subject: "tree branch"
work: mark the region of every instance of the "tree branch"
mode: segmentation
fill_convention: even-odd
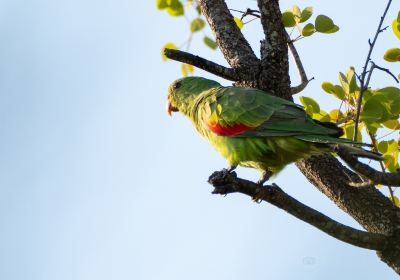
[[[173,60],[179,61],[184,63],[189,64],[223,78],[231,81],[235,81],[240,80],[239,76],[235,70],[231,68],[228,68],[213,62],[192,54],[185,52],[177,50],[165,48],[164,52],[165,56]]]
[[[355,229],[340,223],[313,209],[303,204],[287,194],[280,188],[274,184],[271,186],[261,186],[255,183],[236,177],[236,173],[227,173],[223,171],[217,171],[210,176],[209,181],[215,188],[213,193],[225,195],[231,193],[239,192],[250,196],[257,201],[266,201],[300,219],[312,225],[331,236],[345,242],[365,249],[380,250],[384,249],[388,238],[384,235],[380,234],[371,233]]]
[[[367,75],[368,70],[367,69],[369,63],[371,59],[372,52],[374,48],[376,42],[379,35],[384,29],[382,29],[383,22],[385,18],[391,4],[392,0],[389,0],[384,11],[383,15],[382,15],[376,32],[374,38],[372,42],[369,40],[369,46],[370,46],[360,79],[360,92],[357,101],[357,107],[355,119],[354,132],[354,141],[357,141],[358,130],[359,118],[361,109],[363,93],[368,89],[370,79],[372,74],[372,70],[374,69],[374,65],[371,66],[370,73],[367,79],[366,75]]]
[[[381,172],[374,169],[368,165],[358,161],[357,158],[350,154],[343,146],[339,146],[337,152],[338,155],[354,170],[362,175],[366,177],[376,184],[381,184],[389,186],[400,186],[400,172],[390,173]]]
[[[249,44],[234,21],[232,16],[224,0],[197,0],[200,6],[203,14],[207,20],[219,46],[225,58],[231,67],[235,69],[240,69],[242,74],[246,74],[250,77],[248,79],[254,78],[258,71],[260,61],[254,53]]]
[[[313,78],[310,80],[308,79],[304,68],[300,57],[298,53],[296,48],[295,48],[293,40],[292,41],[287,31],[286,34],[288,42],[288,46],[293,56],[296,66],[298,70],[301,81],[300,85],[299,85],[295,87],[291,87],[291,94],[293,95],[298,93],[305,89],[308,84]]]
[[[374,63],[374,68],[375,68],[387,73],[388,74],[397,82],[395,83],[399,83],[399,80],[397,78],[389,69],[385,68],[379,66]]]

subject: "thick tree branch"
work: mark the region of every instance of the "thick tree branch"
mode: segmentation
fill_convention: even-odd
[[[235,81],[240,80],[240,77],[234,69],[225,67],[195,55],[185,52],[177,50],[171,49],[165,49],[164,52],[165,56],[173,60],[179,61],[184,63],[189,64],[223,78],[228,80]]]
[[[291,95],[289,71],[287,40],[287,34],[282,21],[282,17],[278,0],[258,0],[258,6],[261,13],[261,23],[264,31],[265,39],[261,45],[261,58],[262,70],[259,81],[259,87],[264,90],[271,92],[280,97],[288,99],[291,99]]]
[[[242,73],[249,75],[248,80],[253,79],[258,74],[259,66],[259,60],[254,53],[249,44],[234,21],[232,16],[224,0],[198,0],[198,3],[214,34],[217,42],[225,58],[231,67],[235,69],[240,69]]]
[[[337,206],[350,215],[369,232],[379,233],[389,235],[400,229],[400,225],[394,225],[391,221],[397,221],[400,216],[400,209],[397,207],[378,190],[374,187],[355,188],[349,184],[362,182],[359,176],[346,168],[333,156],[327,154],[322,156],[314,156],[296,163],[299,168],[311,183],[332,200]]]
[[[381,184],[389,186],[400,186],[400,172],[390,173],[381,172],[374,169],[368,165],[358,161],[357,158],[352,155],[343,147],[339,146],[337,152],[338,155],[354,170],[362,175],[366,177],[376,184]]]
[[[362,248],[376,250],[382,250],[385,246],[387,238],[385,235],[371,233],[355,229],[342,224],[311,208],[303,204],[287,194],[280,188],[276,185],[268,186],[261,186],[255,183],[243,179],[237,178],[235,173],[227,173],[223,171],[217,171],[210,176],[209,181],[215,188],[213,194],[221,194],[225,195],[229,193],[239,192],[251,196],[254,200],[258,201],[262,200],[268,202],[313,226],[328,234],[333,237],[345,242]]]

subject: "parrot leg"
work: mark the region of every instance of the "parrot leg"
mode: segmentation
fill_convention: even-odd
[[[263,186],[265,182],[269,180],[269,179],[273,173],[271,171],[265,170],[267,171],[264,171],[262,175],[258,181],[257,182],[258,185]]]
[[[228,173],[230,173],[236,169],[237,167],[237,165],[231,165],[227,170]]]

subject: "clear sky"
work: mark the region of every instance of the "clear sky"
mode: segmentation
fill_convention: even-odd
[[[112,0],[0,0],[0,240],[0,279],[11,280],[194,279],[351,279],[395,279],[395,275],[373,252],[350,246],[334,239],[266,203],[256,204],[243,195],[215,196],[210,194],[211,188],[206,181],[211,172],[226,167],[225,161],[195,133],[189,122],[177,114],[171,119],[165,113],[166,89],[169,83],[180,76],[179,64],[170,61],[163,64],[159,51],[164,43],[172,41],[179,45],[188,34],[185,18],[169,18],[165,13],[156,11],[154,1]],[[323,108],[333,109],[340,104],[322,92],[319,85],[325,80],[337,82],[337,73],[353,65],[360,69],[367,52],[367,39],[373,35],[386,1],[367,2],[359,0],[342,1],[301,1],[301,6],[313,5],[316,12],[330,15],[341,28],[338,34],[302,40],[297,44],[308,74],[316,78],[303,94],[320,100]],[[274,181],[299,200],[349,225],[357,226],[353,220],[344,214],[307,182],[293,165],[284,170]],[[195,37],[190,51],[224,64],[222,55],[201,46],[201,37]],[[256,50],[262,35],[256,21],[244,27],[244,32]],[[399,43],[389,31],[381,36],[375,57],[379,59],[384,50]],[[231,8],[255,7],[255,1],[229,1]],[[255,179],[259,176],[252,170],[238,169],[239,176]],[[388,84],[387,79],[378,73],[375,86]],[[295,1],[281,1],[282,8],[290,8]],[[390,11],[389,19],[395,18],[397,6]],[[197,70],[196,75],[214,77]],[[226,85],[230,82],[219,80]]]

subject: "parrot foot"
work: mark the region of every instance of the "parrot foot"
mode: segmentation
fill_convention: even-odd
[[[273,173],[272,172],[267,170],[268,171],[265,171],[257,182],[257,183],[259,186],[263,186],[265,182],[267,182]]]
[[[223,175],[223,177],[225,177],[229,174],[237,175],[236,174],[234,171],[237,167],[237,165],[233,165],[228,168],[225,168],[220,171]]]

